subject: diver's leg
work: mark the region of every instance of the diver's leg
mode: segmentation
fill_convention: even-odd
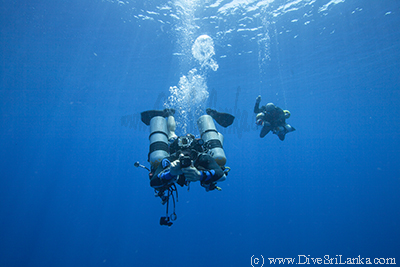
[[[286,131],[282,131],[277,134],[280,140],[283,141],[284,141],[286,133]]]
[[[283,127],[285,128],[287,133],[290,132],[295,131],[295,128],[288,124],[287,124]]]
[[[291,126],[288,124],[287,124],[281,128],[284,128],[281,131],[277,132],[277,134],[280,140],[283,141],[285,139],[285,135],[290,132],[295,131],[295,128]]]
[[[265,121],[263,125],[263,128],[261,129],[260,136],[262,138],[264,137],[270,132],[271,128],[272,128],[270,123]]]

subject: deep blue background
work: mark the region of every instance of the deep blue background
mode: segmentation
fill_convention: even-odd
[[[370,1],[347,1],[330,6],[325,13],[317,9],[330,1],[318,1],[306,11],[312,15],[309,25],[302,9],[274,18],[267,30],[269,35],[268,60],[260,64],[260,46],[240,35],[229,39],[216,36],[212,28],[199,28],[196,35],[209,34],[214,40],[218,70],[207,75],[211,106],[234,114],[237,120],[230,128],[221,130],[225,137],[225,149],[231,171],[220,192],[206,192],[197,184],[179,190],[178,219],[171,228],[158,226],[159,217],[166,211],[154,196],[145,172],[132,166],[136,160],[146,163],[148,148],[148,130],[139,120],[139,113],[145,109],[161,108],[169,91],[189,69],[175,55],[179,36],[169,23],[165,29],[156,21],[138,19],[128,13],[154,8],[154,4],[132,2],[133,12],[126,5],[97,1],[2,1],[0,9],[0,76],[1,122],[0,253],[0,266],[250,266],[251,255],[268,257],[329,256],[396,258],[396,263],[400,262],[400,176],[399,143],[400,63],[400,2],[396,0]],[[252,112],[255,99],[260,93],[263,98],[262,104],[272,102],[291,111],[289,123],[297,129],[282,142],[272,133],[260,140]],[[275,1],[271,7],[282,5],[283,1]]]

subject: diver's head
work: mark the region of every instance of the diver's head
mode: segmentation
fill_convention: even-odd
[[[188,134],[185,136],[178,137],[177,142],[178,142],[178,146],[183,150],[191,147],[193,142],[195,139],[195,138],[192,134]]]
[[[193,150],[191,149],[201,152],[202,150],[203,139],[196,139],[194,135],[190,134],[185,135],[187,136],[181,136],[175,139],[173,143],[170,146],[170,154],[176,153],[178,151],[182,151]]]
[[[265,111],[268,113],[273,112],[276,108],[276,107],[273,103],[269,103],[265,105]]]
[[[283,110],[285,118],[286,119],[290,118],[291,113],[287,110]]]

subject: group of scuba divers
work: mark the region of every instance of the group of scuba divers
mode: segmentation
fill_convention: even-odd
[[[226,128],[232,124],[235,118],[233,115],[208,108],[205,115],[201,116],[197,121],[200,139],[191,134],[180,136],[175,135],[176,125],[174,115],[175,109],[152,110],[141,112],[141,121],[150,127],[150,146],[148,158],[151,167],[150,169],[136,162],[135,166],[149,170],[150,185],[155,191],[155,196],[161,198],[161,203],[166,205],[166,216],[160,217],[160,225],[171,226],[177,218],[175,211],[175,203],[178,199],[176,183],[181,186],[189,186],[191,182],[199,182],[206,191],[221,190],[217,183],[224,181],[230,170],[226,165],[226,157],[223,148],[223,135],[216,130],[214,120],[221,126]],[[262,127],[260,134],[261,138],[265,137],[270,131],[275,134],[283,141],[286,134],[296,130],[284,121],[290,117],[290,111],[281,109],[270,102],[260,108],[261,96],[257,96],[254,111],[256,115],[256,124]],[[169,214],[170,199],[172,199],[173,211]]]

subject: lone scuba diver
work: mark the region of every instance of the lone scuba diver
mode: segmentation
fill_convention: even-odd
[[[163,110],[154,110],[146,111],[141,113],[141,119],[145,124],[150,126],[150,149],[148,159],[151,166],[149,171],[150,185],[155,191],[155,195],[161,198],[162,204],[167,204],[166,216],[161,217],[160,224],[170,226],[172,225],[172,221],[176,220],[175,207],[175,199],[174,192],[177,196],[176,184],[182,186],[199,181],[201,186],[207,190],[205,191],[222,190],[217,186],[217,182],[221,182],[225,180],[230,168],[225,166],[226,158],[223,148],[223,136],[216,129],[213,119],[223,127],[227,127],[233,123],[234,116],[211,109],[207,109],[207,114],[200,117],[197,122],[201,138],[196,138],[191,134],[180,136],[175,135],[176,125],[174,115],[175,109],[165,109]],[[168,214],[168,209],[170,197],[172,197],[174,210],[172,214]]]
[[[261,101],[261,96],[259,95],[256,99],[255,107],[254,108],[254,113],[258,115],[256,115],[256,124],[262,126],[261,132],[260,133],[260,137],[263,138],[271,131],[278,136],[281,141],[285,140],[285,135],[290,132],[295,131],[295,128],[287,124],[285,120],[289,118],[291,114],[288,110],[283,110],[272,103],[268,103],[260,108],[259,106]]]

